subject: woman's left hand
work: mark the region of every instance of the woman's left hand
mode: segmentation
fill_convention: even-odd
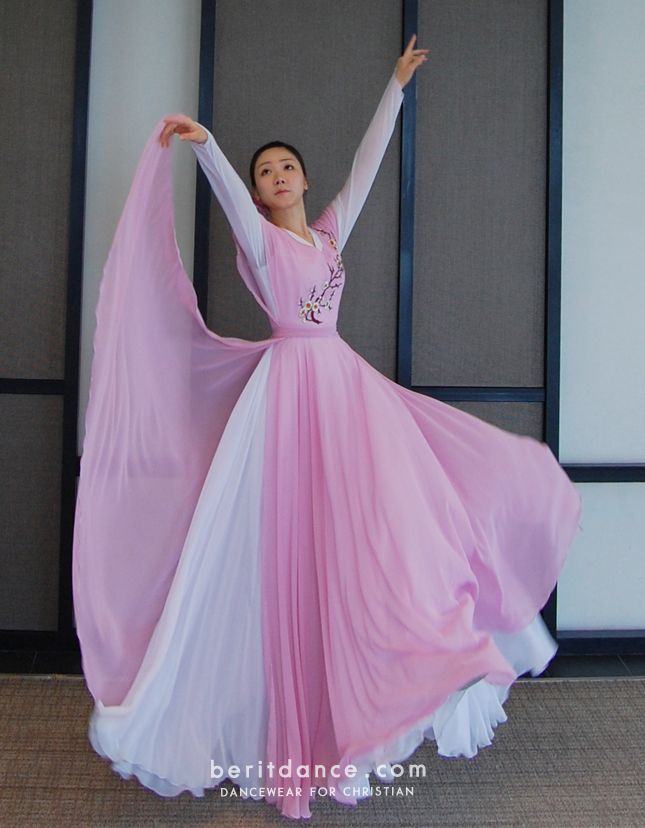
[[[158,139],[162,147],[168,147],[173,134],[177,133],[181,140],[188,140],[200,144],[204,144],[208,138],[208,134],[201,125],[183,113],[181,113],[163,118],[164,126],[160,134]]]
[[[414,34],[409,41],[403,54],[398,60],[396,64],[396,75],[397,79],[403,88],[409,82],[417,68],[428,59],[427,57],[428,49],[413,49],[416,39],[416,34]]]

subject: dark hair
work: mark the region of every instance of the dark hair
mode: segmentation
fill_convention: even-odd
[[[249,170],[251,183],[255,188],[256,184],[255,175],[255,166],[258,158],[262,152],[268,149],[282,147],[284,148],[294,155],[300,164],[305,178],[307,175],[304,161],[299,151],[294,147],[286,142],[278,141],[271,141],[258,148],[254,153],[250,163],[250,168]]]

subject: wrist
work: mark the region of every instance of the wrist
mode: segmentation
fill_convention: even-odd
[[[209,132],[205,126],[198,122],[194,123],[204,132],[205,136],[203,140],[194,140],[193,143],[204,146],[208,140]]]

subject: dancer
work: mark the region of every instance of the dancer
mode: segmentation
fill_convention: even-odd
[[[472,756],[492,739],[494,727],[506,719],[502,705],[517,675],[542,672],[557,648],[538,615],[553,588],[579,523],[581,498],[545,443],[505,431],[437,400],[402,387],[382,375],[345,342],[335,326],[346,278],[363,278],[345,273],[342,251],[362,208],[394,128],[407,83],[428,57],[413,36],[398,61],[340,192],[313,223],[308,224],[303,197],[309,185],[304,162],[295,148],[277,141],[260,148],[251,161],[251,195],[206,128],[182,114],[163,118],[146,145],[104,271],[98,307],[90,392],[75,521],[74,596],[84,673],[96,703],[90,725],[91,744],[118,772],[167,797],[187,790],[200,797],[229,777],[245,796],[272,802],[287,817],[307,817],[318,786],[346,805],[370,795],[370,773],[392,782],[391,764],[408,758],[424,738],[433,738],[442,756]],[[175,240],[169,143],[173,132],[190,143],[234,231],[240,276],[271,321],[272,337],[258,342],[219,336],[205,326]]]

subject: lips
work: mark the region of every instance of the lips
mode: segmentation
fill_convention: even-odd
[[[277,195],[288,192],[290,191],[286,189],[282,189],[275,192],[275,195]]]

